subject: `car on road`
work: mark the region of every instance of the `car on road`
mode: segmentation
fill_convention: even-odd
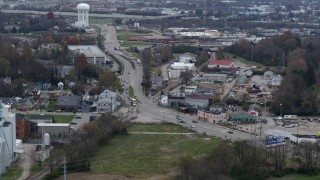
[[[190,125],[190,128],[195,128],[195,126],[194,125]]]
[[[57,109],[56,112],[62,112],[62,110],[61,109]]]
[[[70,124],[75,125],[77,125],[77,122],[70,122]]]
[[[92,115],[89,117],[89,121],[93,121],[97,119],[97,116],[96,115]]]
[[[26,108],[22,107],[24,108],[19,108],[19,111],[27,111],[27,108]]]
[[[229,134],[233,134],[233,131],[228,131]]]
[[[176,119],[181,120],[181,116],[176,116]]]
[[[183,123],[187,123],[185,121],[181,120],[178,122]]]
[[[193,123],[197,123],[197,121],[196,120],[192,120]]]

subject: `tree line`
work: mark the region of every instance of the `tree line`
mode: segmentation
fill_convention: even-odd
[[[277,72],[274,73],[285,75],[281,81],[281,85],[275,95],[275,100],[271,107],[273,111],[279,114],[280,112],[280,103],[284,113],[303,115],[317,115],[319,111],[319,99],[317,95],[319,91],[320,73],[319,66],[320,62],[319,60],[320,54],[318,50],[320,47],[320,39],[315,37],[309,38],[301,38],[290,32],[285,32],[283,35],[273,38],[262,40],[255,44],[246,40],[241,40],[237,43],[226,49],[227,51],[250,60],[269,66],[275,66]]]
[[[320,160],[319,157],[320,148],[318,143],[302,142],[300,144],[293,147],[285,145],[286,146],[277,146],[266,149],[261,147],[256,146],[250,142],[246,141],[237,141],[232,144],[223,142],[217,145],[208,156],[206,156],[199,160],[194,159],[191,155],[187,154],[182,155],[178,164],[181,171],[180,175],[182,179],[191,180],[199,179],[203,180],[210,179],[244,179],[248,180],[261,179],[266,179],[270,177],[281,177],[287,174],[294,173],[294,172],[314,175],[318,173]]]
[[[95,121],[84,124],[81,128],[73,133],[68,139],[67,143],[57,143],[54,145],[56,154],[51,154],[53,159],[49,159],[50,165],[52,167],[55,160],[54,159],[60,159],[61,156],[65,157],[67,162],[66,164],[68,173],[88,171],[90,170],[90,166],[91,160],[90,160],[98,150],[99,146],[105,145],[113,136],[118,135],[127,135],[127,123],[121,119],[117,117],[110,114],[104,114]],[[52,168],[51,173],[46,176],[45,179],[55,179],[63,174],[63,167],[59,167],[55,169]]]

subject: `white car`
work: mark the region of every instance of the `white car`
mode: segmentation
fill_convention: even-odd
[[[195,126],[194,125],[190,125],[191,128],[195,128]]]

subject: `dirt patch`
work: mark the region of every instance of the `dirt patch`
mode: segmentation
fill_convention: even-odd
[[[30,174],[30,171],[32,166],[34,162],[35,154],[36,145],[34,144],[23,144],[22,147],[24,151],[23,155],[22,153],[19,160],[18,161],[19,166],[22,168],[22,173],[18,180],[22,180],[27,179],[27,178]]]
[[[124,176],[116,175],[102,174],[84,173],[70,173],[72,174],[67,174],[67,179],[70,180],[98,180],[102,179],[109,180],[130,180],[133,178],[129,178]],[[63,180],[63,175],[56,179],[59,180]]]
[[[67,174],[67,179],[70,180],[98,180],[102,179],[107,180],[138,180],[136,179],[143,180],[167,180],[172,179],[172,176],[164,175],[156,175],[149,178],[130,178],[123,176],[118,175],[102,174],[84,173],[70,173],[72,174]],[[59,180],[63,180],[63,175],[56,179]]]

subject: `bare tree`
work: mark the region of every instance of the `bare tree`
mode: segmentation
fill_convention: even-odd
[[[180,72],[180,76],[179,77],[183,84],[184,83],[185,85],[189,85],[188,84],[193,75],[192,72],[193,74],[192,70],[187,69],[184,71]]]
[[[292,155],[294,161],[296,161],[299,165],[300,168],[307,172],[314,171],[317,166],[317,164],[319,160],[319,145],[318,143],[304,142],[300,142],[300,144],[294,147]]]

